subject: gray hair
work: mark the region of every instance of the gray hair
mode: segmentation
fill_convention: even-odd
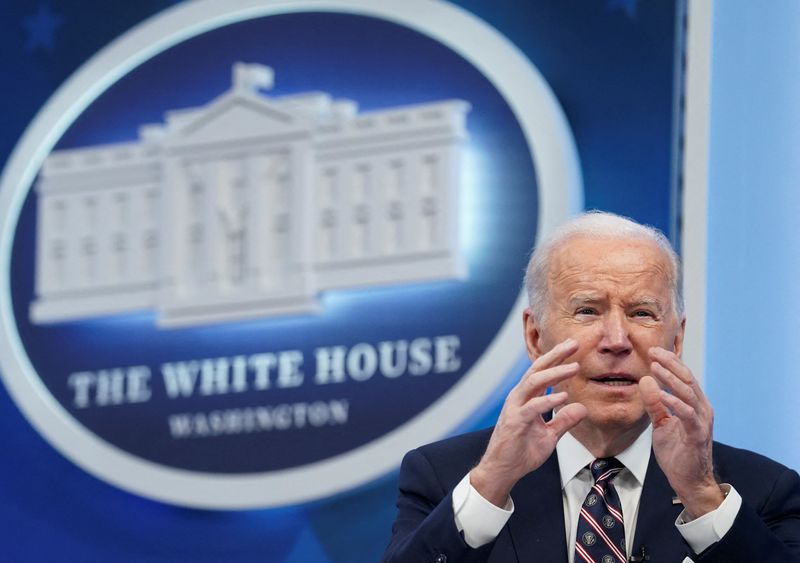
[[[607,212],[597,211],[589,211],[571,219],[558,227],[546,238],[534,248],[526,269],[525,286],[530,307],[535,319],[541,321],[548,297],[548,277],[551,259],[554,252],[570,239],[577,237],[600,238],[641,239],[652,241],[663,251],[671,266],[671,273],[669,281],[671,288],[673,309],[679,319],[683,317],[684,307],[682,285],[682,268],[680,260],[667,237],[659,230],[653,227],[640,224],[626,217]]]

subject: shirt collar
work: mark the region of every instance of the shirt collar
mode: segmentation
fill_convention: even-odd
[[[584,468],[595,459],[589,450],[567,431],[556,445],[562,488]],[[632,444],[622,452],[615,456],[635,478],[640,486],[643,485],[649,461],[652,441],[652,425],[648,425]]]

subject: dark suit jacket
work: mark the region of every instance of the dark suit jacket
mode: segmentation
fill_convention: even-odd
[[[567,563],[567,552],[558,461],[555,452],[540,468],[521,479],[512,491],[516,510],[495,541],[479,549],[469,548],[455,527],[451,494],[455,486],[480,459],[491,435],[491,428],[446,440],[411,451],[404,458],[400,472],[398,510],[391,540],[383,559],[387,563],[437,563],[474,562]],[[732,484],[743,498],[743,504],[732,527],[725,537],[701,554],[693,554],[673,524],[683,507],[672,503],[674,494],[652,453],[643,488],[633,546],[636,556],[645,545],[652,563],[681,563],[686,555],[697,563],[800,563],[800,476],[794,471],[755,453],[714,443],[715,468],[720,481]]]

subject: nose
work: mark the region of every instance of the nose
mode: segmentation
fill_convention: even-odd
[[[602,337],[599,344],[601,353],[617,355],[627,355],[632,349],[632,345],[630,340],[627,322],[627,318],[624,312],[613,311],[608,313],[604,320]]]

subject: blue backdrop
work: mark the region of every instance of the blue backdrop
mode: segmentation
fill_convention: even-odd
[[[800,92],[800,60],[800,4],[790,0],[770,2],[768,10],[742,0],[715,3],[713,49],[708,211],[707,323],[706,389],[716,409],[716,438],[764,453],[794,468],[800,468],[800,425],[797,414],[800,394],[800,369],[793,359],[800,330],[800,306],[797,299],[797,281],[800,277],[800,236],[796,227],[800,210],[800,112],[797,102]]]
[[[0,465],[0,535],[4,560],[112,560],[163,561],[262,560],[280,562],[342,562],[377,561],[387,541],[394,514],[396,474],[390,474],[361,488],[309,504],[278,509],[230,512],[193,510],[166,505],[125,493],[92,477],[63,458],[34,431],[3,389],[0,393],[0,426],[3,430],[4,459]],[[555,92],[574,131],[581,160],[585,207],[612,210],[670,231],[672,125],[674,117],[675,3],[628,0],[498,0],[491,2],[474,1],[455,2],[497,28],[533,61]],[[83,0],[47,3],[15,0],[0,5],[0,43],[3,52],[0,157],[4,162],[29,122],[55,89],[93,54],[133,26],[173,4],[157,0],[123,3]],[[475,427],[491,424],[499,405],[489,405],[489,412]],[[78,128],[62,141],[66,145],[83,141]]]

